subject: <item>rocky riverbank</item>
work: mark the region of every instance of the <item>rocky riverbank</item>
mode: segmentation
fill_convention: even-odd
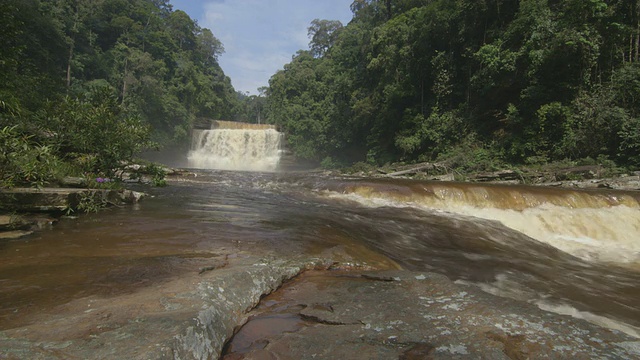
[[[301,261],[270,260],[251,257],[246,254],[224,254],[219,256],[188,259],[193,271],[173,279],[123,296],[106,298],[92,297],[79,299],[63,305],[47,314],[38,314],[30,319],[31,325],[0,332],[0,359],[170,359],[217,359],[225,343],[233,334],[234,328],[247,320],[249,311],[258,303],[262,295],[270,293],[280,286],[284,281],[295,276],[307,268],[317,266],[317,260]]]
[[[359,167],[347,169],[346,174],[355,176],[378,177],[400,177],[432,181],[458,181],[509,184],[521,184],[539,186],[544,186],[591,189],[640,190],[640,171],[635,171],[624,173],[615,173],[599,165],[558,167],[549,166],[541,170],[528,168],[516,169],[507,169],[491,172],[460,173],[439,163],[421,163],[419,164],[387,166],[382,168]]]
[[[51,226],[63,215],[75,215],[79,213],[96,212],[105,207],[135,204],[145,197],[145,193],[122,188],[122,184],[142,184],[158,186],[166,186],[165,176],[179,174],[180,170],[171,169],[152,163],[144,165],[134,164],[127,165],[124,169],[117,172],[121,182],[115,183],[110,179],[99,177],[91,180],[83,177],[65,177],[46,187],[26,187],[0,188],[0,239],[9,239],[22,237]]]
[[[29,235],[35,231],[48,228],[56,222],[63,215],[76,213],[82,211],[92,211],[104,206],[118,206],[136,203],[144,197],[144,193],[123,189],[104,189],[70,188],[22,188],[0,189],[0,239],[11,239]]]

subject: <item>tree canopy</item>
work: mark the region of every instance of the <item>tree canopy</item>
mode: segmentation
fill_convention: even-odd
[[[187,142],[191,125],[196,118],[233,118],[242,107],[230,80],[218,65],[218,58],[224,51],[223,45],[209,29],[202,28],[183,11],[173,9],[168,0],[0,0],[3,10],[0,15],[0,79],[0,126],[5,142],[2,149],[0,185],[30,179],[27,175],[17,177],[8,169],[24,163],[17,156],[16,148],[23,146],[34,150],[46,148],[52,160],[70,164],[84,163],[82,171],[107,173],[122,160],[129,159],[152,141],[162,144]],[[34,166],[46,156],[33,156]]]
[[[310,50],[300,50],[286,67],[271,77],[266,107],[268,118],[286,131],[293,151],[300,157],[335,162],[368,161],[375,164],[393,161],[426,161],[445,158],[454,161],[481,162],[482,158],[490,157],[511,163],[538,163],[553,160],[602,157],[633,166],[640,166],[640,118],[636,99],[640,94],[640,50],[639,1],[605,0],[356,0],[351,4],[352,22],[329,32],[331,21],[314,19],[309,30]]]
[[[0,186],[32,179],[47,181],[63,163],[85,173],[105,173],[154,141],[161,144],[187,142],[192,123],[200,117],[276,124],[285,132],[291,149],[299,157],[333,164],[365,161],[374,164],[396,161],[428,161],[445,159],[451,163],[482,167],[488,158],[508,163],[533,164],[556,160],[588,158],[612,159],[623,165],[640,167],[640,25],[640,0],[354,0],[350,7],[354,17],[346,26],[335,20],[314,19],[308,27],[309,49],[298,51],[286,66],[271,77],[268,88],[253,96],[235,91],[217,62],[225,47],[215,35],[165,0],[0,0],[4,11],[0,15],[0,137]]]

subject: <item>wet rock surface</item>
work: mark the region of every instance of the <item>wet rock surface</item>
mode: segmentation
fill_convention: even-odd
[[[192,260],[190,271],[178,277],[142,288],[135,292],[111,297],[92,296],[71,301],[46,312],[36,314],[23,326],[0,332],[0,359],[219,359],[524,359],[528,358],[585,359],[597,358],[626,359],[640,358],[640,341],[619,332],[598,327],[587,322],[545,312],[527,304],[492,296],[475,288],[455,284],[440,274],[397,270],[373,271],[320,259],[287,260],[258,258],[245,253],[231,257],[226,255]],[[226,343],[227,353],[221,354]]]
[[[33,234],[34,231],[50,228],[57,220],[56,218],[45,214],[0,214],[0,240],[5,239],[18,239]]]
[[[218,359],[224,344],[232,335],[236,327],[246,321],[248,312],[257,305],[261,297],[272,292],[286,280],[295,276],[305,269],[323,265],[318,260],[298,261],[268,260],[246,257],[232,259],[220,258],[203,261],[215,270],[201,272],[203,262],[194,262],[193,271],[170,281],[149,286],[134,293],[115,297],[89,297],[75,300],[32,318],[29,325],[0,332],[0,359]]]
[[[310,272],[289,283],[276,293],[266,297],[253,313],[254,318],[244,327],[250,327],[252,322],[296,316],[305,323],[294,330],[285,328],[280,334],[263,337],[258,331],[253,338],[241,330],[238,334],[242,339],[231,343],[224,359],[486,359],[594,359],[630,359],[640,357],[640,341],[615,331],[604,329],[583,321],[542,311],[528,304],[495,297],[473,288],[454,284],[442,275],[403,271],[353,272]]]

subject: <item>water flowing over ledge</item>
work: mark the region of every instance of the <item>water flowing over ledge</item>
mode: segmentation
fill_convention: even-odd
[[[211,130],[194,130],[192,137],[192,148],[187,157],[190,168],[244,171],[264,171],[268,172],[276,170],[280,160],[282,139],[283,135],[271,125],[248,124],[223,121],[215,121]]]
[[[640,193],[625,191],[590,191],[518,186],[484,185],[466,183],[393,181],[378,180],[374,181],[347,181],[328,187],[329,196],[347,198],[369,206],[412,207],[499,221],[506,226],[582,259],[618,263],[636,264],[640,267],[640,244],[637,240],[640,233]]]

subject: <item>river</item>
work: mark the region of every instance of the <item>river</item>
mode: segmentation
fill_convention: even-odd
[[[476,286],[490,293],[532,303],[544,309],[583,318],[604,326],[618,329],[637,337],[640,326],[640,218],[639,193],[615,191],[583,191],[536,187],[427,182],[396,179],[343,178],[315,173],[270,173],[199,170],[184,176],[172,178],[168,187],[150,189],[151,196],[133,207],[111,208],[101,213],[63,219],[50,230],[39,232],[29,237],[0,243],[0,331],[32,324],[43,314],[75,299],[91,296],[113,296],[133,292],[180,276],[196,262],[221,253],[231,254],[249,252],[267,257],[291,254],[321,255],[339,246],[358,262],[376,268],[399,268],[440,273],[459,283]]]

